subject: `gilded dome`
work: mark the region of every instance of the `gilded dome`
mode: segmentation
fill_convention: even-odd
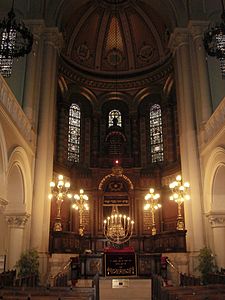
[[[113,75],[117,70],[121,74],[137,73],[152,69],[162,64],[169,57],[169,51],[167,47],[168,33],[167,28],[162,19],[151,6],[142,1],[128,0],[94,0],[88,1],[72,14],[66,24],[64,30],[65,44],[66,46],[62,53],[65,60],[80,70],[102,75]]]

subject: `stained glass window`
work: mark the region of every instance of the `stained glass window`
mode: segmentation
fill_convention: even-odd
[[[162,162],[164,158],[163,151],[163,142],[162,123],[161,108],[159,104],[154,104],[150,109],[150,134],[151,154],[151,159],[152,163],[158,162]]]
[[[80,129],[81,115],[80,108],[77,104],[73,104],[70,106],[69,113],[69,121],[68,140],[68,160],[71,161],[75,162],[79,162],[80,156]]]
[[[119,110],[112,110],[109,112],[108,127],[113,126],[113,119],[117,119],[117,126],[118,126],[122,127],[122,123],[121,114]]]

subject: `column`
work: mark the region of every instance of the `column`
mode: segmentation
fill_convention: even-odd
[[[29,22],[29,27],[31,28],[33,35],[33,43],[32,52],[27,56],[26,65],[26,71],[24,95],[23,104],[23,109],[33,128],[37,129],[37,119],[36,121],[38,108],[40,93],[40,88],[41,72],[43,45],[41,37],[43,33],[44,27],[44,23],[40,20],[35,21],[35,20]]]
[[[213,234],[214,247],[214,251],[216,256],[216,261],[219,268],[223,267],[224,269],[225,263],[225,250],[224,252],[225,246],[225,215],[215,214],[211,213],[208,217],[210,223],[212,228]]]
[[[32,210],[31,231],[31,246],[37,249],[41,253],[48,253],[49,228],[50,216],[50,202],[48,198],[48,194],[50,191],[49,184],[52,179],[53,169],[54,142],[55,126],[56,95],[57,87],[57,79],[56,75],[57,71],[57,60],[58,50],[61,46],[62,40],[57,28],[47,28],[44,34],[44,38],[42,70],[42,78],[40,88],[40,103],[38,123],[38,134],[37,145],[36,160],[34,176],[34,194]]]
[[[196,75],[195,80],[196,90],[198,91],[197,95],[197,99],[200,105],[199,109],[200,125],[206,123],[212,113],[212,106],[210,85],[207,62],[206,59],[206,53],[204,48],[203,39],[203,33],[207,28],[208,23],[201,21],[189,21],[189,29],[192,36],[193,42],[193,53],[196,58],[196,65],[194,69],[196,70],[195,75]]]
[[[24,214],[14,215],[10,215],[6,216],[6,220],[8,224],[9,228],[9,245],[8,247],[9,251],[7,261],[8,259],[8,268],[11,269],[15,268],[16,261],[17,262],[20,258],[20,256],[23,250],[23,239],[24,229],[26,224],[29,217],[29,214],[25,213]]]
[[[193,79],[191,70],[192,66],[192,62],[190,57],[189,40],[189,34],[187,29],[183,28],[181,29],[177,28],[171,36],[170,42],[170,46],[173,51],[174,55],[175,68],[178,111],[178,117],[180,140],[181,164],[183,181],[189,181],[191,186],[191,200],[185,202],[184,206],[185,210],[185,224],[187,231],[187,249],[192,252],[197,251],[203,247],[204,243],[203,223],[202,216],[203,211],[202,207],[201,190],[201,178],[199,161],[197,139],[197,135],[195,127],[195,123],[194,104]]]

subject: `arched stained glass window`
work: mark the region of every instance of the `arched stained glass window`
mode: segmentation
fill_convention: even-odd
[[[70,106],[69,113],[69,121],[68,140],[68,160],[74,162],[79,162],[80,156],[80,131],[81,115],[80,108],[77,104],[73,104]]]
[[[154,104],[150,109],[150,134],[151,154],[151,159],[152,163],[158,162],[162,162],[164,160],[163,147],[163,142],[162,123],[161,108],[159,104]]]
[[[119,110],[112,110],[109,112],[108,119],[108,127],[113,126],[114,124],[113,119],[117,119],[117,126],[118,126],[122,127],[122,123],[121,114]]]

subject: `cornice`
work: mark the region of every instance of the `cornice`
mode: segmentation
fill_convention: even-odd
[[[59,70],[62,75],[68,79],[81,85],[87,87],[91,89],[108,90],[115,90],[121,91],[135,89],[140,89],[147,86],[151,84],[151,85],[162,81],[166,78],[173,72],[173,66],[171,60],[168,60],[164,65],[160,67],[153,71],[150,71],[144,75],[135,77],[130,79],[128,74],[126,79],[112,79],[108,78],[106,79],[102,78],[98,79],[93,75],[87,75],[80,72],[75,71],[73,67],[69,66],[66,62],[62,61],[59,66]]]

